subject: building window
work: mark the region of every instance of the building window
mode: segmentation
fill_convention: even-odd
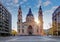
[[[2,15],[0,13],[0,18],[2,18]]]
[[[20,34],[20,29],[18,31]]]
[[[17,27],[20,28],[20,26]]]
[[[19,21],[20,23],[20,20]]]
[[[0,29],[1,31],[1,26]]]
[[[24,29],[22,29],[22,33],[24,33]]]
[[[55,17],[55,22],[57,20]]]
[[[3,17],[3,21],[5,18],[6,17]]]
[[[38,33],[38,28],[37,31]]]

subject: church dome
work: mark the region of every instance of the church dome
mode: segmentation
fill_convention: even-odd
[[[28,11],[27,18],[29,16],[33,16],[31,9],[30,7],[29,9],[29,13]]]
[[[27,22],[31,22],[34,21],[34,17],[32,13],[31,8],[29,8],[29,11],[27,15],[26,20]]]

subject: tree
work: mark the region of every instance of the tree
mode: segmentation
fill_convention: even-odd
[[[17,36],[17,33],[14,29],[13,31],[12,29],[11,34],[15,36],[16,34]]]

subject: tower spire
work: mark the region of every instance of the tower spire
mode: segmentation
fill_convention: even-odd
[[[21,14],[22,14],[21,5],[19,5],[18,11],[18,15]]]
[[[30,7],[27,15],[28,16],[33,16],[31,9]]]
[[[38,18],[40,25],[41,23],[40,28],[40,32],[42,36],[43,31],[42,33],[43,29],[43,18],[42,9],[40,5],[38,13]]]
[[[39,15],[44,15],[42,13],[42,9],[40,4],[39,11]]]
[[[43,10],[42,9],[40,4],[39,10]]]
[[[29,8],[29,13],[32,13],[31,8]]]
[[[21,10],[21,5],[19,5],[19,9]]]
[[[18,28],[17,26],[18,32],[20,35],[21,31],[20,31],[22,27],[22,13],[21,6],[19,4],[18,13],[18,20],[17,24]]]

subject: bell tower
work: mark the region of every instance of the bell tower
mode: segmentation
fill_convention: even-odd
[[[21,6],[19,6],[18,11],[18,17],[17,28],[18,34],[21,34],[22,24],[22,13]]]
[[[40,29],[40,33],[42,36],[43,32],[43,18],[42,9],[40,5],[39,9],[38,14],[39,25]]]

